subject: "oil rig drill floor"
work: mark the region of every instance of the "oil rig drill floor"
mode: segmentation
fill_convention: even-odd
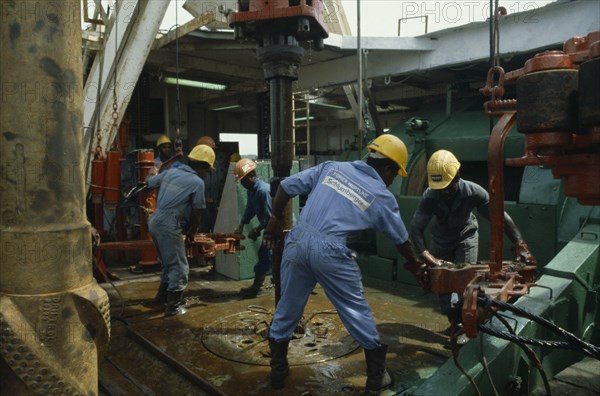
[[[271,390],[269,383],[268,328],[274,309],[274,287],[266,286],[256,298],[245,299],[237,293],[241,288],[249,285],[252,281],[234,281],[210,271],[210,267],[198,267],[190,269],[190,282],[185,295],[187,314],[164,318],[163,307],[149,304],[156,292],[159,282],[158,272],[133,275],[125,269],[110,268],[122,279],[112,284],[101,284],[110,295],[112,321],[111,342],[100,358],[99,371],[100,395],[310,395],[363,394],[366,377],[363,351],[349,336],[321,288],[317,286],[309,299],[302,322],[289,348],[290,375],[283,390]],[[364,279],[365,295],[373,311],[383,343],[388,344],[387,366],[394,374],[395,384],[388,394],[396,394],[425,380],[450,357],[451,351],[445,348],[449,338],[440,333],[447,327],[447,319],[438,312],[438,296],[424,293],[420,288],[397,283]]]

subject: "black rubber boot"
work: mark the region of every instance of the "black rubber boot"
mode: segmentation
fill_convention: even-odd
[[[183,298],[182,300],[183,291],[178,291],[176,292],[167,292],[167,304],[164,312],[165,316],[169,316],[180,315],[184,314],[188,311],[183,306]]]
[[[240,291],[240,294],[245,297],[255,297],[259,292],[265,280],[266,276],[266,275],[262,274],[264,275],[256,275],[255,277],[252,285],[246,288],[242,288]]]
[[[161,282],[159,286],[159,288],[152,302],[155,304],[165,304],[167,301],[167,291],[168,285],[167,283],[163,283]]]
[[[270,382],[273,389],[280,389],[284,387],[285,383],[285,379],[289,374],[289,369],[287,356],[289,341],[278,342],[270,338],[269,339],[269,343],[271,354],[270,366],[271,366]]]
[[[366,360],[367,370],[367,379],[365,389],[365,394],[370,395],[379,395],[379,393],[393,384],[393,380],[385,365],[386,355],[388,347],[384,343],[380,347],[369,350],[365,349],[364,351]]]

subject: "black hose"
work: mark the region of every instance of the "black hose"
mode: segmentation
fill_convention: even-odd
[[[579,348],[565,348],[561,346],[556,346],[560,348],[567,349],[579,350],[583,352],[587,355],[596,359],[600,360],[600,348],[592,344],[585,342],[573,334],[563,329],[546,319],[526,311],[511,304],[504,302],[490,299],[487,297],[482,296],[478,298],[478,304],[488,307],[494,307],[502,310],[506,310],[536,322],[547,328],[566,340],[570,343],[576,344]],[[542,341],[545,343],[552,343],[548,341]],[[540,345],[543,346],[551,346],[549,345]]]
[[[590,357],[600,360],[600,355],[586,348],[564,341],[554,341],[540,340],[524,336],[520,336],[505,332],[498,331],[490,326],[481,324],[483,325],[479,325],[479,330],[485,333],[513,342],[520,342],[536,346],[570,350],[577,351],[582,353]]]

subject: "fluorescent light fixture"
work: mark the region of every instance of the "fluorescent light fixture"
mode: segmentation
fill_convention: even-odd
[[[242,106],[239,104],[234,104],[230,105],[224,105],[219,107],[211,108],[212,111],[220,111],[234,109],[239,108]]]
[[[184,79],[173,77],[164,77],[162,81],[167,84],[179,85],[205,89],[212,90],[222,91],[227,89],[227,85],[212,83],[207,82]]]
[[[307,121],[307,117],[297,117],[299,118],[294,118],[294,121],[297,122]],[[311,116],[308,119],[308,120],[312,120],[316,117],[312,116]]]
[[[313,100],[309,100],[309,102],[310,104],[319,106],[332,108],[336,109],[340,109],[347,110],[347,107],[335,104],[322,101],[318,101],[314,99]]]

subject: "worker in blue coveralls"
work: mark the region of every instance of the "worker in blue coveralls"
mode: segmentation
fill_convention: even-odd
[[[215,153],[211,148],[205,145],[199,145],[194,147],[188,156],[189,165],[182,165],[176,168],[170,168],[157,175],[148,177],[147,183],[150,188],[159,188],[155,211],[149,222],[149,229],[161,263],[161,279],[159,288],[154,301],[158,303],[166,303],[165,316],[171,316],[185,313],[182,297],[183,292],[187,286],[189,269],[181,224],[185,220],[189,224],[185,233],[188,240],[193,240],[201,220],[202,211],[205,207],[204,184],[200,176],[209,171],[215,160]]]
[[[282,388],[289,371],[287,356],[288,344],[302,317],[305,305],[315,285],[319,283],[335,307],[345,327],[356,342],[364,348],[367,369],[366,394],[377,394],[392,384],[392,379],[385,365],[387,345],[381,343],[371,310],[364,296],[360,270],[350,250],[346,245],[346,236],[364,229],[373,228],[383,233],[392,240],[398,250],[407,260],[405,267],[419,279],[424,266],[414,252],[395,197],[388,189],[397,175],[406,176],[407,150],[403,142],[395,136],[383,133],[368,145],[369,154],[366,161],[340,162],[328,161],[282,180],[273,201],[273,214],[265,230],[264,243],[272,248],[282,233],[282,219],[284,208],[291,197],[301,194],[309,194],[299,220],[286,237],[281,266],[281,298],[276,307],[269,334],[271,376],[270,380],[272,388]]]
[[[427,165],[427,178],[429,187],[424,193],[411,222],[411,240],[424,263],[430,267],[440,266],[445,262],[475,264],[478,257],[478,222],[472,210],[476,209],[480,215],[489,220],[489,193],[477,184],[460,178],[460,163],[450,150],[438,150],[431,155]],[[516,260],[529,264],[535,264],[535,260],[512,218],[505,211],[504,216],[504,227],[506,235],[513,242],[512,251]],[[442,314],[446,315],[451,325],[445,332],[454,335],[460,330],[462,298],[455,293],[440,294],[440,305]],[[425,229],[435,216],[435,220],[432,228],[430,246],[428,250],[425,240]],[[461,344],[466,341],[466,337],[460,337],[457,342]]]
[[[259,224],[249,232],[248,237],[256,242],[262,231],[267,225],[272,213],[272,199],[270,195],[270,186],[265,182],[259,179],[256,174],[256,163],[249,159],[240,159],[236,164],[234,170],[235,182],[239,182],[247,191],[247,201],[245,209],[240,222],[233,233],[242,234],[244,225],[247,224],[256,216],[258,220]],[[267,273],[271,270],[272,260],[272,254],[270,250],[261,244],[257,252],[258,260],[254,267],[255,278],[252,285],[246,288],[241,288],[240,293],[246,297],[255,297],[259,292],[265,280]]]

